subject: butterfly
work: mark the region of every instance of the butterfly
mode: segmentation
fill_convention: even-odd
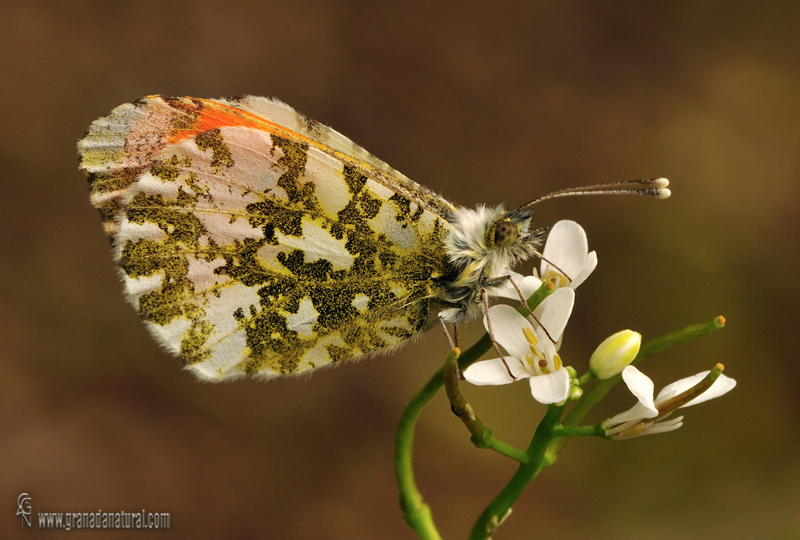
[[[301,114],[278,100],[252,96],[224,99],[150,96],[120,106],[94,122],[78,145],[80,169],[88,176],[91,204],[99,210],[124,287],[124,294],[159,343],[185,360],[187,368],[204,380],[223,380],[249,375],[265,378],[300,373],[320,367],[387,352],[439,322],[453,325],[481,313],[487,297],[504,284],[512,266],[537,254],[547,229],[531,227],[533,201],[512,210],[480,206],[475,209],[460,208],[411,180],[337,132]],[[603,192],[634,192],[663,198],[666,184],[638,181],[634,189],[617,183]],[[550,197],[591,192],[596,186],[554,192]]]

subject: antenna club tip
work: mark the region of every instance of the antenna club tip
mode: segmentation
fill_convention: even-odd
[[[658,191],[657,198],[661,199],[665,199],[670,197],[671,195],[671,191],[667,188],[660,188]]]
[[[661,188],[665,188],[669,186],[669,180],[666,178],[661,177],[663,178],[658,178],[653,180],[653,183],[654,187]]]

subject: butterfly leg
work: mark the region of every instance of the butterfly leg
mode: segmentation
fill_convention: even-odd
[[[511,371],[506,360],[503,355],[498,344],[495,339],[491,323],[491,319],[489,315],[489,310],[487,294],[485,289],[481,289],[480,297],[483,303],[486,320],[486,325],[490,340],[494,348],[512,380],[515,382],[518,380]]]
[[[507,276],[508,280],[512,285],[518,294],[522,303],[526,310],[529,314],[544,332],[550,340],[552,342],[555,344],[557,342],[551,336],[546,328],[541,323],[539,320],[528,307],[527,300],[524,295],[519,286],[511,276]]]
[[[454,332],[456,336],[455,340],[451,336],[444,319],[443,311],[438,314],[439,322],[443,332],[447,340],[451,350],[455,350],[458,346],[457,339],[457,328],[454,324]]]
[[[535,249],[533,251],[534,255],[554,268],[570,283],[572,283],[573,279],[567,275],[568,274],[558,266],[548,259],[544,257],[542,253]],[[544,276],[541,277],[544,279]]]

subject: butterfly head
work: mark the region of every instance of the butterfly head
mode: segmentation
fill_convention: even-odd
[[[517,263],[528,259],[537,253],[547,232],[546,228],[532,229],[533,210],[519,210],[509,211],[501,206],[490,208],[480,206],[474,210],[461,208],[456,211],[450,220],[452,227],[444,243],[451,267],[444,278],[439,281],[443,288],[441,296],[446,305],[459,306],[454,321],[472,311],[484,289],[491,290],[505,282],[505,278],[512,267]]]
[[[512,263],[529,258],[535,252],[535,248],[540,245],[546,232],[546,228],[530,230],[533,216],[533,210],[504,212],[488,225],[485,240],[485,244],[489,250],[501,250],[505,256],[510,258]]]
[[[488,208],[480,205],[476,210],[460,208],[454,215],[451,221],[453,228],[446,244],[450,260],[458,267],[466,266],[475,269],[479,267],[493,273],[491,269],[505,267],[530,258],[536,251],[546,233],[546,229],[531,229],[533,212],[529,210],[517,211],[507,211],[504,207]]]

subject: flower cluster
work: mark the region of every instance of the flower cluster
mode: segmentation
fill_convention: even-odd
[[[595,252],[589,252],[587,237],[581,226],[572,221],[560,221],[552,228],[543,252],[539,275],[524,276],[511,272],[508,281],[494,294],[501,297],[524,300],[541,287],[543,280],[552,282],[556,288],[527,318],[508,305],[495,305],[484,315],[484,324],[495,340],[509,354],[473,364],[464,371],[464,379],[477,385],[502,385],[528,378],[532,396],[543,404],[559,403],[581,396],[578,381],[574,379],[575,370],[564,366],[558,352],[564,331],[574,306],[575,288],[585,281],[598,264]],[[672,411],[723,395],[736,386],[734,380],[721,374],[722,366],[676,382],[666,387],[654,398],[652,381],[631,364],[640,351],[641,335],[631,330],[623,330],[612,335],[597,347],[589,362],[590,374],[602,382],[621,373],[624,383],[639,401],[634,407],[605,421],[602,425],[606,437],[621,439],[674,430],[681,426],[683,417],[667,420]]]

